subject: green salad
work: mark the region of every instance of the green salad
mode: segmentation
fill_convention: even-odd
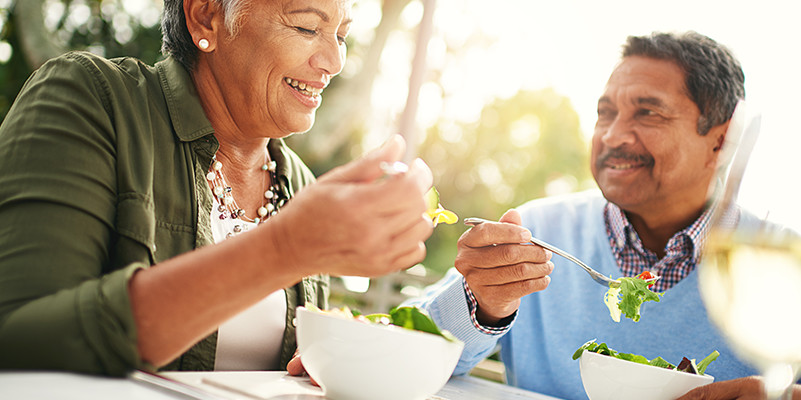
[[[700,362],[696,364],[695,359],[690,359],[683,357],[682,361],[677,365],[672,364],[660,357],[649,360],[644,356],[626,353],[621,353],[609,348],[605,343],[598,343],[593,339],[583,344],[572,356],[573,360],[577,360],[586,351],[592,352],[628,361],[674,370],[700,375],[704,374],[707,366],[719,356],[719,352],[715,350]]]
[[[369,323],[373,323],[385,325],[393,325],[413,330],[435,334],[453,342],[459,342],[459,340],[448,331],[440,329],[426,311],[416,306],[401,306],[393,308],[388,314],[380,313],[364,315],[360,312],[356,310],[352,310],[346,306],[329,310],[322,310],[310,303],[305,306],[310,310],[333,315],[338,315],[347,318]]]
[[[420,331],[435,334],[453,342],[460,341],[448,331],[440,329],[426,311],[415,306],[394,307],[388,314],[372,314],[364,316],[369,320],[373,322],[388,324],[399,326],[407,329]]]

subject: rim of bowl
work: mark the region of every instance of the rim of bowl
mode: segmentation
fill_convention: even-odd
[[[592,355],[587,357],[604,357],[605,359],[609,359],[614,363],[620,362],[639,365],[645,367],[653,368],[664,371],[668,373],[681,374],[680,376],[685,377],[689,377],[689,379],[696,379],[709,380],[710,382],[714,381],[714,376],[706,374],[701,375],[688,373],[686,372],[655,366],[648,364],[637,363],[632,361],[622,359],[585,350],[580,357],[583,357],[588,354]]]
[[[308,309],[302,306],[298,306],[296,310],[296,316],[302,313],[314,315],[318,317],[331,319],[345,323],[359,324],[357,325],[365,327],[356,329],[378,329],[393,332],[400,335],[409,335],[419,337],[423,337],[439,339],[451,344],[463,346],[464,344],[461,340],[453,341],[449,340],[442,336],[432,333],[409,329],[399,326],[390,324],[386,325],[375,323],[367,323],[353,319],[349,319],[345,317],[341,316],[323,313]],[[297,325],[301,324],[298,321]]]

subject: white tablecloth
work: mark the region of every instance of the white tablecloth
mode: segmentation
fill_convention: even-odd
[[[143,381],[153,377],[137,373],[139,378],[111,378],[60,372],[0,372],[0,399],[26,400],[30,399],[89,400],[101,399],[128,400],[164,400],[187,399],[214,400],[248,400],[261,399],[284,400],[324,400],[324,395],[319,388],[310,384],[308,378],[292,377],[283,372],[249,372],[170,372],[162,375],[170,380],[161,381],[178,390],[184,390],[184,394]],[[431,400],[477,400],[494,399],[517,400],[559,400],[550,397],[474,377],[453,377]]]

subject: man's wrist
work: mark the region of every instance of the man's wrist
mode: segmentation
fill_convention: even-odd
[[[476,298],[463,277],[462,282],[468,307],[470,318],[473,325],[476,329],[483,333],[491,335],[501,335],[506,333],[510,328],[517,314],[516,310],[511,315],[500,319],[496,321],[496,324],[488,325],[479,320],[478,313],[480,310]]]
[[[510,314],[502,318],[494,317],[490,315],[483,310],[480,305],[476,304],[476,318],[479,324],[488,327],[502,328],[510,325],[514,318],[516,314],[516,310]]]

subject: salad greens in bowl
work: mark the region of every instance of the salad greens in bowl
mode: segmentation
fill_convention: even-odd
[[[308,374],[323,388],[326,398],[337,400],[383,399],[388,400],[424,400],[441,389],[450,377],[460,357],[464,344],[448,332],[439,329],[424,310],[414,307],[398,307],[386,314],[359,315],[346,308],[324,311],[311,306],[297,308],[297,342],[301,360]]]
[[[719,353],[715,351],[698,363],[693,359],[683,358],[676,366],[660,357],[649,360],[644,356],[626,353],[621,353],[609,348],[606,344],[591,340],[580,347],[573,355],[574,360],[578,359],[580,363],[580,374],[585,391],[590,400],[674,400],[693,388],[714,382],[714,377],[704,374],[708,365],[718,357]]]

